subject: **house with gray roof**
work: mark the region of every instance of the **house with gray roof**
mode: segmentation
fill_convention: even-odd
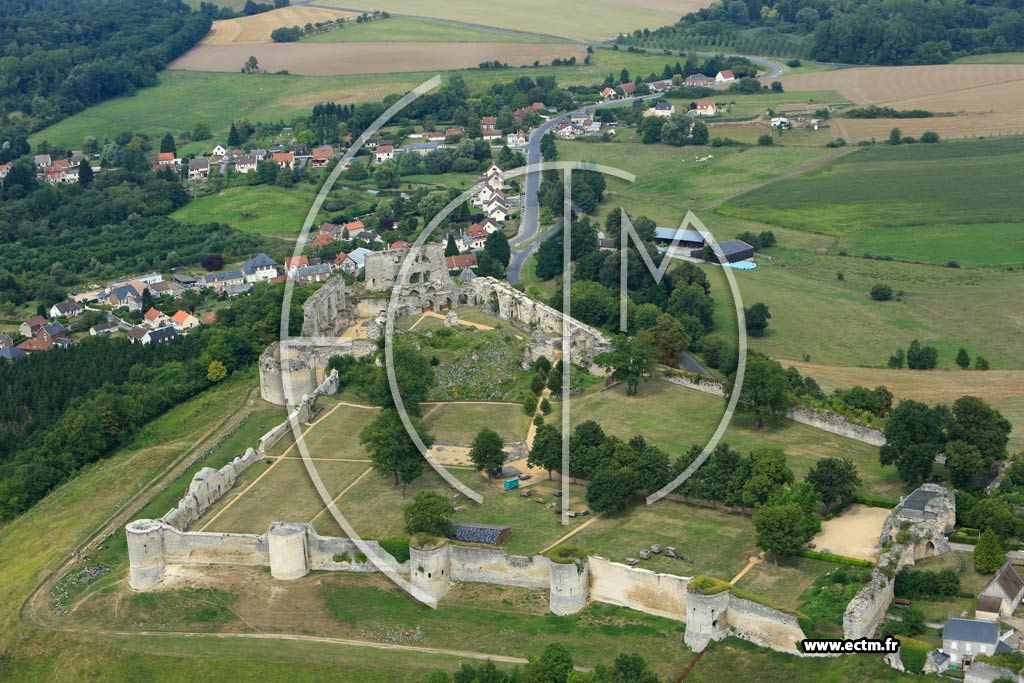
[[[246,279],[244,273],[239,269],[205,274],[203,279],[204,287],[211,288],[217,291],[222,291],[229,286],[245,284]]]
[[[961,667],[969,665],[977,655],[990,655],[1013,650],[1000,637],[998,623],[973,619],[951,618],[944,624],[942,635],[943,646],[942,651],[949,656],[949,663]]]
[[[15,347],[9,347],[5,346],[0,348],[0,361],[12,362],[26,358],[29,355],[24,351]]]
[[[145,345],[153,343],[161,343],[174,340],[179,336],[179,332],[172,326],[167,326],[148,331],[143,337],[141,341]]]
[[[254,257],[247,260],[242,264],[242,270],[245,275],[245,281],[249,283],[254,283],[271,279],[278,275],[277,268],[277,262],[264,253],[259,253]]]
[[[208,177],[210,170],[210,166],[209,159],[205,157],[195,157],[197,158],[190,159],[188,165],[188,180],[195,180],[204,179]]]
[[[997,621],[1001,617],[1011,616],[1019,606],[1024,596],[1024,581],[1010,562],[1006,562],[982,590],[979,595],[976,613],[976,618],[988,621]]]
[[[714,256],[714,261],[720,263],[723,256],[727,263],[735,263],[753,258],[755,251],[752,246],[741,240],[728,240],[717,244],[721,251],[722,256],[719,256],[717,252]],[[695,250],[690,253],[691,258],[703,258],[704,253],[703,248],[699,250]]]

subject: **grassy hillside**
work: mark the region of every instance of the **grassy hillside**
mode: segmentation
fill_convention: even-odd
[[[542,39],[502,32],[405,17],[393,17],[386,20],[363,23],[347,22],[343,28],[303,38],[303,42],[447,42],[451,43],[466,42],[492,43],[497,42],[526,43],[542,43]]]
[[[228,188],[215,195],[198,198],[172,214],[172,218],[185,222],[197,223],[214,222],[227,223],[239,230],[270,236],[293,238],[297,237],[316,192],[316,186],[303,184],[290,189],[264,185],[251,187],[245,185]]]
[[[1002,138],[972,141],[944,142],[937,145],[877,145],[848,155],[803,174],[757,188],[726,203],[717,210],[725,215],[837,236],[837,250],[943,263],[950,260],[977,266],[1024,265],[1024,234],[1016,227],[1024,205],[1024,197],[1009,184],[1006,171],[1024,164],[1024,138]]]

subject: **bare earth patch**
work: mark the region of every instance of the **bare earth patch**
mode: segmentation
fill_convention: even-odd
[[[860,559],[875,561],[880,551],[876,546],[885,519],[890,513],[889,509],[853,504],[837,517],[822,522],[822,530],[811,540],[815,545],[815,550]]]
[[[938,113],[951,113],[955,116],[920,119],[838,119],[831,122],[835,134],[851,141],[887,137],[892,127],[898,127],[906,135],[918,136],[928,129],[946,137],[963,137],[998,134],[1015,134],[1024,132],[1024,64],[953,64],[897,67],[863,67],[792,75],[780,78],[788,92],[833,89],[859,104],[887,105],[899,109],[924,109]]]
[[[263,71],[274,72],[285,70],[292,74],[318,76],[454,70],[477,67],[481,62],[498,60],[511,66],[531,65],[535,62],[550,63],[554,58],[583,60],[586,48],[576,45],[511,44],[507,43],[407,43],[292,43],[200,45],[170,64],[171,69],[203,71],[238,72],[249,56],[256,56]]]
[[[271,42],[271,32],[275,29],[281,27],[303,26],[307,23],[313,23],[354,18],[358,13],[323,8],[305,7],[284,7],[260,14],[213,22],[212,28],[199,44],[219,46],[242,44],[265,43]]]

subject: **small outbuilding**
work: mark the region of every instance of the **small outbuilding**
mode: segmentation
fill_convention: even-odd
[[[741,240],[730,240],[719,243],[722,254],[728,263],[735,263],[753,258],[755,251],[752,246]],[[693,258],[704,258],[704,249],[691,251],[690,256]],[[714,262],[722,262],[717,253],[714,256]]]

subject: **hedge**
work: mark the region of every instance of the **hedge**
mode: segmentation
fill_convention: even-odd
[[[899,504],[899,502],[886,499],[876,498],[855,494],[851,502],[874,507],[893,509]]]
[[[827,553],[820,552],[804,549],[797,554],[802,557],[830,562],[843,565],[858,567],[865,567],[867,568],[874,567],[874,563],[863,559],[853,558]]]
[[[409,545],[410,541],[408,538],[392,537],[378,540],[378,543],[383,550],[388,553],[400,564],[410,560],[410,554]]]

